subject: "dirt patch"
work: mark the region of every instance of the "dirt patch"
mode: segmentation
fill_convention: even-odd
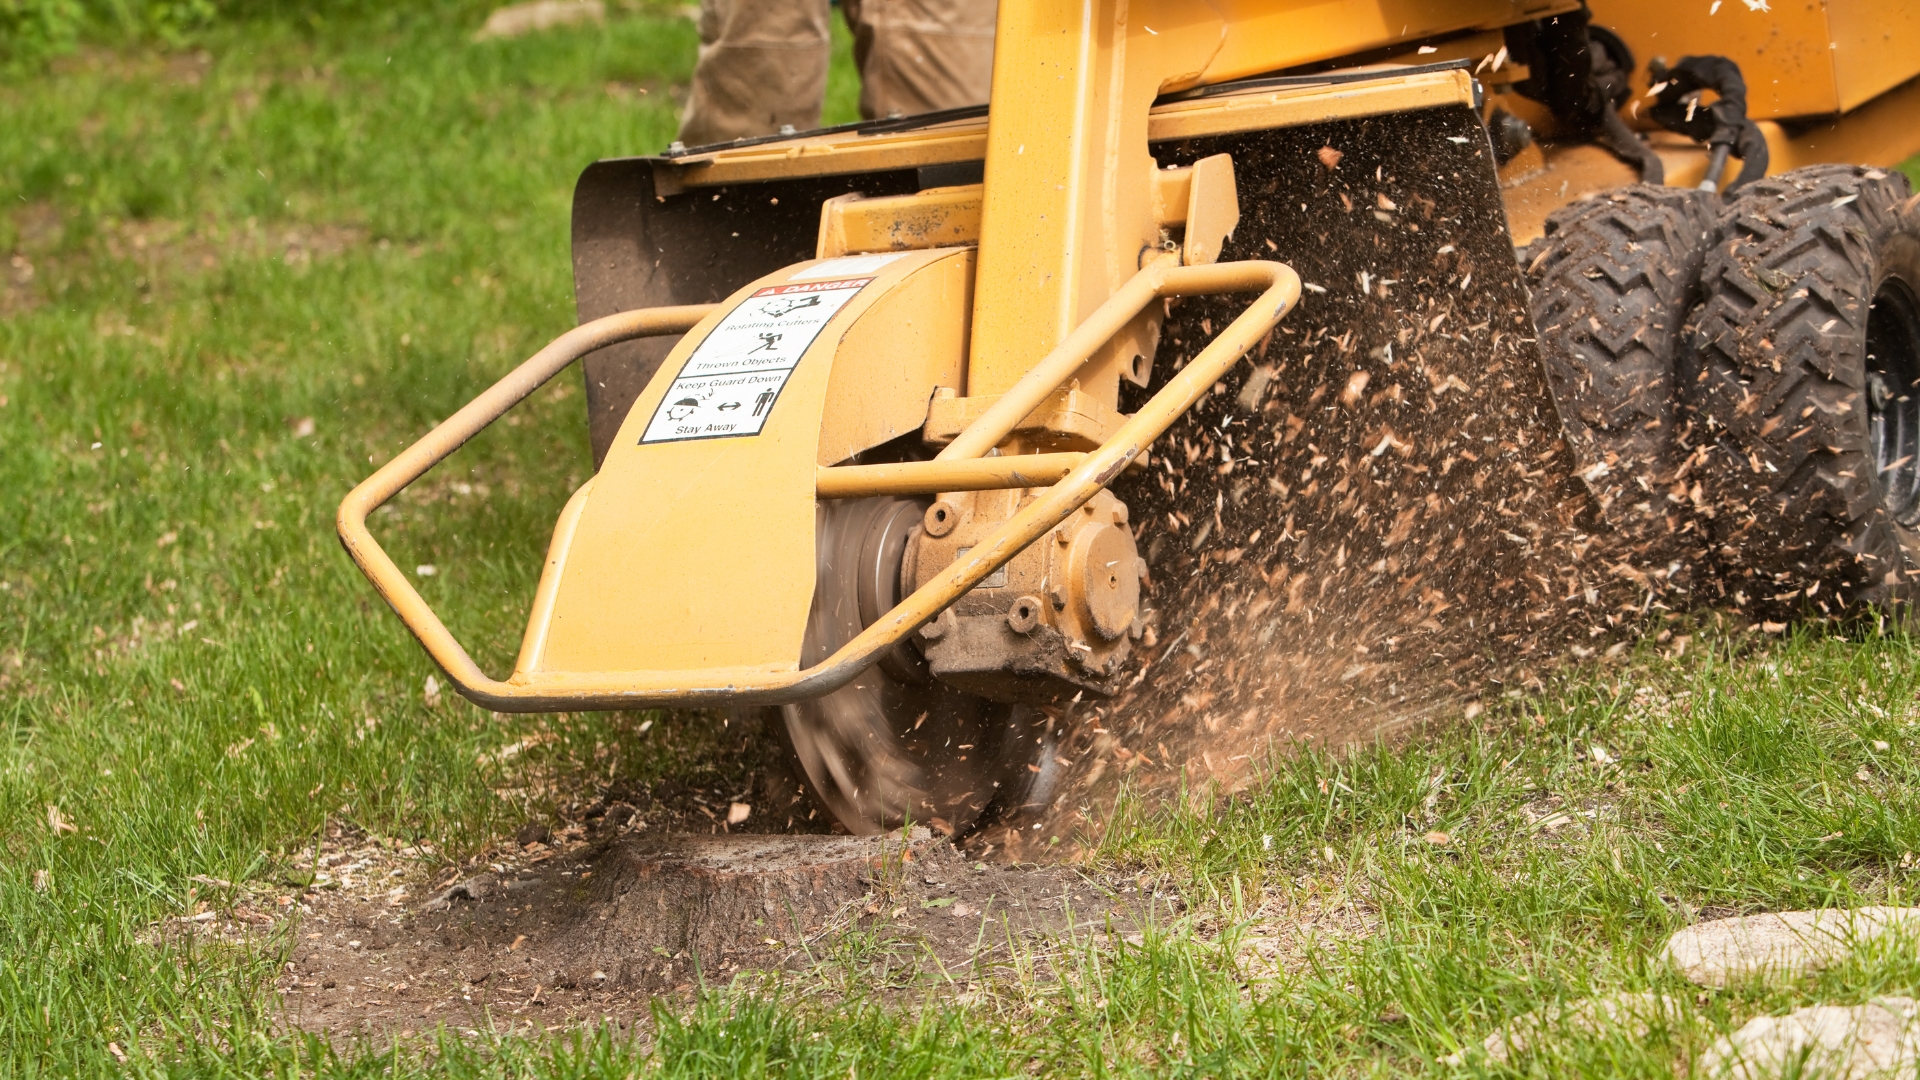
[[[279,223],[267,226],[251,220],[238,226],[195,225],[165,218],[114,222],[101,230],[95,243],[99,252],[111,259],[140,264],[155,281],[217,268],[223,260],[235,258],[276,259],[291,267],[302,267],[341,255],[368,242],[367,230],[358,226],[329,223]]]
[[[169,86],[198,87],[215,64],[213,56],[205,50],[169,52],[148,48],[122,50],[100,46],[88,46],[52,60],[48,66],[55,77],[71,78],[84,75],[104,74],[126,82],[154,82]]]
[[[14,316],[38,307],[43,301],[40,267],[36,265],[36,258],[41,258],[57,244],[62,234],[63,222],[58,210],[49,203],[41,202],[27,205],[11,211],[9,216],[14,242],[13,250],[4,253],[4,266],[0,266],[0,317]]]
[[[231,260],[275,260],[299,270],[370,245],[368,230],[353,224],[248,221],[228,224],[161,219],[107,219],[99,222],[80,240],[70,239],[67,216],[55,203],[43,201],[15,208],[10,215],[15,248],[0,252],[0,315],[19,314],[40,306],[55,281],[88,281],[112,267],[117,275],[130,266],[137,272],[132,279],[145,301],[170,282],[210,271]],[[409,245],[407,253],[415,258],[426,250],[420,245]]]
[[[1158,904],[1160,914],[1177,913],[1179,901],[1131,878],[1093,876],[1070,867],[987,865],[920,831],[916,836],[614,835],[535,853],[534,861],[466,877],[430,896],[351,889],[311,894],[289,967],[280,982],[288,1024],[345,1036],[403,1037],[445,1024],[456,1029],[564,1026],[587,1021],[644,1026],[655,998],[772,974],[807,979],[827,993],[852,984],[905,992],[940,984],[960,992],[979,980],[1047,977],[1051,943],[1068,934],[1126,935]]]
[[[4,272],[0,274],[0,317],[9,317],[20,314],[39,306],[41,298],[33,283],[38,271],[32,260],[24,254],[16,252],[8,257]]]

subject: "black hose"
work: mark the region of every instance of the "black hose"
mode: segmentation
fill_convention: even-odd
[[[1729,155],[1741,158],[1742,170],[1725,191],[1729,194],[1766,175],[1770,158],[1767,144],[1757,125],[1747,117],[1747,90],[1738,65],[1728,57],[1710,56],[1687,56],[1669,69],[1658,57],[1649,62],[1649,77],[1658,91],[1649,115],[1659,125],[1707,145],[1714,151],[1703,188],[1715,187]],[[1719,98],[1710,105],[1700,104],[1703,92],[1712,90]]]
[[[1566,135],[1598,142],[1621,159],[1639,168],[1643,183],[1662,183],[1665,169],[1656,153],[1620,118],[1617,111],[1632,93],[1628,82],[1634,59],[1616,34],[1591,26],[1591,15],[1584,5],[1580,9],[1507,27],[1504,35],[1511,58],[1527,66],[1531,77],[1514,85],[1519,94],[1546,105]]]

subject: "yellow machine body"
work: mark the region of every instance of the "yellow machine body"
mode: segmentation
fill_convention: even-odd
[[[1792,120],[1833,115],[1853,110],[1920,75],[1920,7],[1895,0],[1836,0],[1756,5],[1734,0],[1720,4],[1678,4],[1657,0],[1593,0],[1594,19],[1620,35],[1639,57],[1665,56],[1673,61],[1690,54],[1721,54],[1739,61],[1748,86],[1749,116],[1757,120]],[[1643,70],[1638,81],[1643,93],[1647,80]]]
[[[1474,229],[1500,252],[1535,233],[1546,212],[1586,190],[1624,181],[1624,166],[1584,150],[1520,163],[1503,174],[1508,215],[1464,221],[1431,198],[1396,200],[1389,160],[1359,174],[1362,132],[1475,115],[1517,77],[1496,55],[1501,28],[1578,7],[1568,0],[1220,0],[1001,0],[990,113],[776,139],[631,164],[607,205],[656,231],[576,246],[585,324],[354,491],[339,519],[349,550],[465,695],[498,709],[788,703],[833,691],[1000,572],[1036,539],[1066,528],[1120,479],[1169,456],[1226,484],[1215,506],[1160,511],[1193,552],[1249,493],[1229,478],[1237,461],[1304,456],[1256,490],[1287,524],[1243,531],[1234,552],[1308,530],[1285,506],[1319,497],[1372,538],[1320,542],[1327,573],[1263,570],[1274,595],[1235,610],[1305,611],[1337,581],[1357,610],[1384,610],[1393,589],[1423,613],[1391,642],[1447,633],[1446,560],[1506,566],[1473,544],[1578,545],[1574,495],[1537,477],[1568,465],[1549,432],[1552,411],[1523,354],[1524,298],[1510,261],[1446,245],[1427,270],[1443,297],[1479,281],[1503,304],[1473,317],[1452,300],[1392,316],[1400,282],[1357,253],[1351,270],[1303,283],[1288,264],[1349,253],[1248,247],[1249,198],[1258,198],[1308,245],[1319,214],[1393,230],[1393,245]],[[616,408],[599,473],[571,499],[555,532],[515,673],[499,681],[481,673],[365,530],[366,514],[572,360],[595,351],[646,358],[644,388]],[[1756,12],[1746,6],[1594,0],[1594,14],[1645,53],[1731,52],[1747,67],[1758,117],[1825,119],[1769,130],[1782,168],[1828,153],[1887,163],[1920,147],[1920,17],[1910,5],[1829,0]],[[910,575],[911,594],[825,661],[801,663],[816,575],[815,512],[825,499],[938,494],[998,516],[949,564]],[[668,282],[649,243],[721,203],[780,216],[781,241],[716,231],[696,297],[692,270]],[[1441,479],[1471,482],[1499,512],[1423,563],[1398,550],[1438,506]],[[1312,129],[1360,141],[1285,151],[1296,187],[1248,187],[1251,149],[1219,150],[1239,136]],[[785,332],[768,302],[830,295],[833,309],[776,371],[753,367],[744,343]],[[1248,445],[1165,433],[1224,389],[1274,433]],[[1326,470],[1400,468],[1412,470],[1390,513],[1372,521]],[[1288,311],[1346,289],[1362,332],[1285,335]],[[1494,177],[1480,141],[1454,134],[1437,147],[1464,187]],[[1295,443],[1299,410],[1351,423],[1350,445]],[[1384,418],[1410,395],[1425,401],[1434,437],[1422,446],[1407,421]],[[1518,620],[1530,609],[1523,561],[1495,574]],[[932,460],[866,461],[862,455],[918,433]],[[1510,416],[1504,434],[1442,450],[1492,415]],[[1089,621],[1061,616],[1064,648],[1089,652]],[[1344,654],[1364,673],[1399,645],[1375,643]],[[1098,621],[1114,633],[1172,634],[1107,614]],[[764,241],[760,262],[729,263],[729,247]],[[1541,597],[1594,587],[1537,575]],[[1252,350],[1259,378],[1222,380]],[[662,354],[631,343],[648,335],[680,339]],[[1559,523],[1545,533],[1518,523],[1526,515]],[[1168,499],[1187,484],[1165,472]],[[1478,368],[1444,360],[1470,350]]]
[[[1658,0],[1592,0],[1593,20],[1618,34],[1638,58],[1662,57],[1670,63],[1689,55],[1725,55],[1739,62],[1748,90],[1748,115],[1757,122],[1768,145],[1772,174],[1826,162],[1894,167],[1920,152],[1920,6],[1889,0],[1818,0],[1804,3],[1755,5],[1735,0],[1714,4],[1675,4]],[[1503,169],[1512,233],[1520,244],[1538,238],[1551,211],[1591,193],[1636,181],[1634,169],[1596,145],[1573,143],[1535,148]],[[1663,160],[1668,184],[1690,188],[1705,178],[1708,151],[1685,138],[1658,130],[1642,116],[1638,122]],[[1541,107],[1513,92],[1511,79],[1489,79],[1490,101],[1550,131],[1553,124]],[[1649,79],[1643,63],[1632,78],[1636,95],[1647,95]]]
[[[831,259],[795,267],[749,285],[685,338],[666,364],[679,372],[729,315],[745,312],[746,335],[789,326],[793,318],[753,315],[772,304],[828,296],[843,304],[787,372],[762,368],[755,374],[657,380],[639,400],[577,514],[557,530],[515,677],[525,682],[547,671],[794,669],[813,586],[816,464],[833,464],[923,425],[931,386],[957,384],[964,364],[964,321],[972,278],[972,250],[945,248],[880,257]],[[732,410],[701,409],[663,439],[647,431],[677,389],[711,383],[742,405]],[[751,418],[761,394],[776,392],[757,437],[711,437],[715,419]]]

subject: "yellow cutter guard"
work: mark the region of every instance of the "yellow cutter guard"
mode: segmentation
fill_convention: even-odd
[[[819,469],[816,497],[851,498],[877,494],[1026,486],[1053,481],[1042,494],[969,552],[819,664],[803,670],[796,664],[671,671],[544,672],[497,681],[482,671],[370,534],[367,516],[577,359],[599,348],[632,338],[684,333],[717,310],[719,304],[642,309],[593,320],[558,338],[351,491],[338,509],[337,528],[347,552],[463,695],[483,707],[504,712],[783,704],[824,695],[849,683],[877,659],[1091,499],[1178,419],[1298,303],[1301,285],[1291,267],[1266,260],[1186,267],[1157,262],[1141,270],[931,461],[880,466]],[[1261,291],[1261,295],[1097,449],[1089,453],[983,458],[1023,419],[1078,370],[1090,356],[1157,298]],[[577,513],[578,493],[566,512]]]

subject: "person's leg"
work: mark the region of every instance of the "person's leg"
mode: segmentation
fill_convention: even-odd
[[[862,79],[861,112],[868,119],[913,114],[986,103],[990,88],[997,0],[842,0],[842,5],[855,37],[855,52]]]
[[[701,0],[699,28],[702,43],[678,140],[693,146],[777,133],[786,125],[802,130],[818,127],[824,96],[830,48],[828,0]]]

